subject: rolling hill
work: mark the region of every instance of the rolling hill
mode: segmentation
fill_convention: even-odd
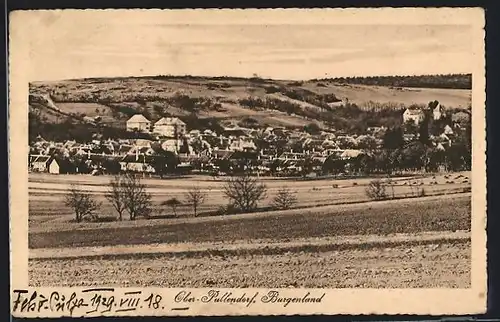
[[[377,118],[390,118],[395,123],[402,107],[413,105],[427,105],[429,101],[437,100],[444,106],[451,108],[469,108],[471,99],[471,91],[467,89],[429,88],[414,88],[352,84],[338,79],[328,80],[293,81],[262,79],[257,77],[249,78],[174,76],[157,76],[149,77],[101,78],[30,83],[30,117],[36,120],[30,129],[37,132],[41,125],[74,124],[90,127],[95,127],[93,119],[98,116],[101,125],[113,128],[123,128],[127,119],[133,114],[141,113],[153,121],[163,116],[177,116],[185,120],[191,128],[210,119],[226,125],[249,121],[262,126],[302,127],[314,122],[321,127],[349,127],[351,123],[357,119],[365,122],[378,113]],[[390,84],[388,80],[384,77],[384,84]],[[425,76],[428,83],[431,76]]]

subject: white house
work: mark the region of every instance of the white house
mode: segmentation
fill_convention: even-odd
[[[433,110],[433,116],[434,120],[438,120],[441,119],[442,115],[442,109],[440,104],[438,104]]]
[[[57,174],[61,173],[60,164],[60,163],[55,157],[51,156],[39,155],[35,155],[37,156],[30,156],[30,170],[34,172],[47,172],[53,174]]]
[[[136,139],[134,142],[135,146],[142,147],[151,147],[153,142],[152,140],[142,139]]]
[[[345,150],[341,153],[340,158],[345,160],[355,158],[359,156],[363,152],[360,150],[348,149],[346,150]]]
[[[156,172],[155,168],[151,165],[152,160],[150,156],[142,155],[138,154],[136,155],[130,154],[123,157],[119,162],[122,171],[127,171],[147,173],[154,173]]]
[[[444,128],[443,134],[444,133],[446,135],[453,135],[454,133],[452,129],[449,125],[446,125]]]
[[[150,131],[150,126],[151,122],[145,117],[141,114],[136,114],[129,119],[126,124],[127,130],[128,131],[151,132]]]
[[[337,101],[335,102],[331,102],[327,103],[328,106],[332,108],[338,107],[342,107],[346,104],[342,101]]]
[[[436,141],[439,143],[444,144],[448,145],[446,146],[451,146],[451,140],[446,134],[442,133],[442,134],[438,136]]]
[[[254,142],[250,138],[245,138],[241,137],[231,140],[229,148],[229,150],[233,151],[256,150],[256,146]]]
[[[438,143],[436,147],[436,149],[440,151],[444,151],[445,149],[443,145],[441,144],[443,143]]]
[[[51,158],[51,160],[49,160],[47,164],[48,172],[52,174],[59,174],[60,172],[60,167],[59,163],[55,158]]]
[[[161,147],[164,151],[168,151],[176,153],[178,153],[183,142],[181,141],[183,140],[176,139],[178,140],[172,139],[168,139],[163,141],[162,140]]]
[[[415,125],[417,125],[424,120],[424,112],[420,109],[406,109],[404,113],[403,114],[403,122],[406,123],[409,121],[411,121],[415,123]]]
[[[183,137],[186,133],[186,124],[178,118],[174,117],[164,117],[158,121],[154,125],[153,132],[160,135],[167,137]]]

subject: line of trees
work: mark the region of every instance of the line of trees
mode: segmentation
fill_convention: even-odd
[[[405,87],[424,88],[436,88],[459,89],[471,89],[472,85],[472,74],[450,74],[448,75],[433,75],[411,76],[383,76],[361,77],[346,77],[327,79],[326,80],[342,83],[383,86]]]
[[[140,217],[150,218],[153,210],[152,197],[139,177],[129,174],[115,176],[110,182],[105,197],[116,212],[118,220],[122,220],[128,214],[129,220],[135,220]],[[233,177],[226,181],[223,187],[223,193],[229,203],[222,214],[229,214],[255,211],[262,200],[267,197],[267,187],[255,177],[246,174]],[[99,218],[97,213],[102,204],[96,201],[91,193],[73,185],[65,197],[65,204],[73,210],[76,222],[89,221],[95,221]],[[296,193],[286,187],[282,187],[271,201],[272,209],[289,209],[297,203]],[[199,208],[206,200],[207,194],[198,186],[194,186],[185,193],[185,204],[191,206],[195,217],[199,216]],[[161,203],[172,208],[173,215],[177,218],[177,208],[183,204],[178,198],[171,198]]]

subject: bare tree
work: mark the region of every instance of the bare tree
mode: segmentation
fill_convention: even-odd
[[[265,198],[267,189],[265,184],[261,183],[255,178],[246,174],[244,175],[230,178],[226,183],[224,187],[224,193],[226,196],[235,207],[243,211],[251,211],[255,209],[259,201]]]
[[[297,201],[296,194],[288,188],[286,187],[282,187],[284,188],[279,189],[277,195],[273,198],[273,202],[272,203],[275,208],[280,209],[288,209],[292,207],[293,205],[297,203]]]
[[[204,191],[203,191],[197,186],[192,188],[185,195],[187,202],[193,206],[194,215],[196,218],[197,214],[197,210],[200,205],[204,203],[206,195]]]
[[[177,217],[177,213],[176,212],[177,206],[181,205],[182,203],[176,198],[172,198],[162,203],[162,205],[166,205],[172,207],[173,212],[175,217]]]
[[[125,188],[123,184],[123,179],[120,175],[116,175],[110,182],[110,186],[108,191],[105,196],[106,198],[112,205],[117,212],[119,216],[119,220],[121,221],[124,213],[126,209],[126,201]]]
[[[129,214],[131,220],[135,220],[139,216],[148,217],[152,211],[151,204],[151,196],[146,190],[146,186],[141,183],[141,179],[137,177],[132,174],[127,174],[123,177],[123,181],[121,183],[121,189],[123,189],[123,194],[125,202],[125,207]]]
[[[380,179],[375,179],[377,180],[372,180],[367,187],[365,191],[368,197],[375,200],[382,200],[387,198],[385,186]]]
[[[95,211],[99,208],[100,204],[95,201],[91,195],[87,192],[83,191],[73,184],[65,197],[65,205],[71,207],[75,214],[75,218],[77,222],[81,222],[84,219],[88,218],[93,219],[97,217]]]

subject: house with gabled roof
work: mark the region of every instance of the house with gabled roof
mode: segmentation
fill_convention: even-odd
[[[441,105],[438,103],[436,107],[433,110],[433,119],[436,120],[440,120],[443,115],[443,113]]]
[[[48,162],[52,157],[48,155],[31,155],[29,161],[29,169],[34,172],[48,172]]]
[[[151,122],[145,117],[141,114],[134,114],[128,121],[127,119],[126,125],[127,131],[134,131],[143,132],[147,133],[150,132],[150,128]]]
[[[132,172],[151,173],[155,173],[155,168],[151,165],[152,161],[152,157],[142,154],[143,155],[137,154],[128,154],[123,157],[119,162],[122,171]]]
[[[163,117],[154,124],[153,131],[154,133],[165,137],[176,138],[183,137],[186,133],[186,125],[183,121],[176,117]]]
[[[448,136],[448,135],[452,135],[454,134],[453,130],[449,125],[445,125],[443,132],[444,134]]]
[[[181,148],[183,141],[179,139],[168,139],[161,141],[161,148],[165,151],[169,151],[174,153],[178,153]]]
[[[37,172],[42,172],[54,174],[70,173],[75,171],[74,166],[69,160],[58,156],[36,155],[31,155],[29,161],[29,167],[30,171]]]
[[[230,140],[229,150],[235,151],[239,151],[256,150],[257,148],[254,142],[250,138],[244,137],[240,137],[235,139]]]

